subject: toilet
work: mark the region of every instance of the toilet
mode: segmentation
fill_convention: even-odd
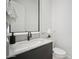
[[[53,47],[53,59],[64,59],[66,56],[66,52],[63,50],[59,48],[55,47],[54,49]]]

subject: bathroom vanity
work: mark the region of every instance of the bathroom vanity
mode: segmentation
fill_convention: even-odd
[[[30,43],[26,42],[21,42],[17,43],[13,46],[11,46],[9,53],[9,55],[7,59],[52,59],[52,40],[48,39],[44,39],[40,38],[38,39],[34,39],[29,42]]]
[[[51,6],[47,4],[47,2],[49,3],[47,0],[45,4],[45,1],[39,0],[14,0],[15,4],[15,9],[17,16],[17,17],[16,21],[12,22],[9,26],[9,33],[13,33],[11,32],[15,33],[30,32],[46,32],[48,30],[49,26],[49,25],[48,21],[45,20],[49,20],[50,17],[48,16],[49,14],[49,9],[50,11],[49,6]],[[16,43],[14,44],[9,45],[9,53],[8,51],[9,55],[7,57],[7,59],[52,59],[52,40],[47,38],[38,38],[29,40],[29,34],[27,37],[27,34],[23,35],[25,34],[21,34],[21,35],[22,36],[18,35],[19,36],[15,35],[16,37]],[[10,40],[12,41],[12,37]],[[22,42],[17,42],[20,41]],[[45,21],[47,22],[44,22]],[[27,39],[28,38],[28,41]]]

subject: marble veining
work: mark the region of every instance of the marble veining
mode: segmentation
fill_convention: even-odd
[[[13,57],[17,55],[18,54],[20,54],[26,51],[28,51],[41,46],[47,44],[54,41],[50,40],[52,39],[44,38],[36,38],[38,39],[33,39],[29,41],[25,40],[27,41],[24,41],[18,42],[12,45],[10,45],[9,50],[9,54],[8,58],[11,57]]]

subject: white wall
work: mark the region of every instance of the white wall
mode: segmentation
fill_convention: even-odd
[[[53,17],[52,18],[54,22],[53,21],[54,24],[53,25],[55,29],[53,30],[57,31],[55,33],[55,37],[57,46],[62,48],[63,49],[67,52],[67,54],[71,56],[72,54],[72,0],[53,0],[53,16],[52,14]]]
[[[40,31],[43,32],[47,32],[49,28],[52,32],[52,21],[51,16],[52,18],[52,12],[51,14],[52,10],[52,7],[51,9],[52,4],[52,0],[40,0]]]

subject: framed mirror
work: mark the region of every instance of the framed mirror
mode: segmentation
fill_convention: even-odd
[[[13,3],[17,16],[17,17],[15,21],[16,22],[11,23],[10,28],[10,32],[39,32],[40,30],[40,0],[12,0],[14,1],[14,5]]]

